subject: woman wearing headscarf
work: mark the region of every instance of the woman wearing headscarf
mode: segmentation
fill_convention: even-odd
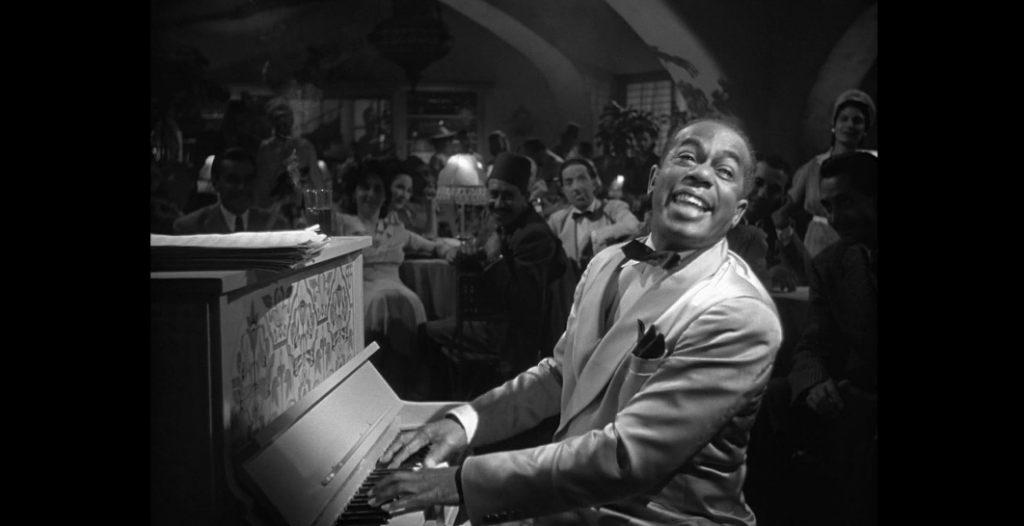
[[[787,202],[773,214],[773,220],[779,232],[780,241],[786,239],[793,234],[790,213],[796,206],[802,205],[805,210],[813,216],[802,241],[812,257],[825,247],[839,239],[838,234],[829,226],[826,212],[821,203],[819,190],[820,176],[819,172],[822,162],[831,156],[860,149],[875,118],[875,106],[870,96],[861,90],[852,89],[844,92],[838,96],[833,106],[832,117],[832,137],[830,149],[814,157],[795,172],[792,186],[787,195]],[[877,156],[877,151],[870,152]]]

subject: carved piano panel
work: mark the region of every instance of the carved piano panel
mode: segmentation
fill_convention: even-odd
[[[453,404],[421,404],[401,402],[367,359],[377,346],[363,347],[361,247],[370,246],[369,238],[333,238],[332,257],[301,269],[278,273],[239,271],[151,273],[151,524],[228,525],[289,524],[307,526],[332,524],[370,475],[379,456],[402,427],[424,423]],[[434,517],[419,513],[397,517],[386,524],[451,523],[454,509]]]

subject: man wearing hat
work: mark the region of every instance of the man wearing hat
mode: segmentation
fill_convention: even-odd
[[[435,177],[439,174],[442,169],[446,166],[448,158],[457,152],[458,148],[458,141],[455,139],[456,133],[442,125],[434,136],[431,137],[431,142],[435,152],[432,156],[428,164]]]
[[[500,304],[507,307],[507,322],[465,322],[456,343],[456,322],[454,318],[428,322],[425,329],[428,336],[442,346],[451,347],[457,345],[484,354],[501,353],[502,373],[515,375],[533,363],[543,351],[549,353],[554,342],[564,329],[568,308],[556,308],[549,299],[551,290],[560,285],[568,264],[558,239],[527,201],[527,183],[531,173],[530,161],[523,155],[502,151],[495,160],[494,168],[487,182],[489,215],[496,228],[488,241],[489,249],[497,261],[485,274],[487,280],[501,296]]]
[[[272,203],[271,192],[280,175],[287,174],[291,179],[298,195],[303,188],[324,188],[323,178],[320,172],[315,147],[307,140],[301,137],[294,137],[292,129],[294,122],[292,108],[284,98],[275,98],[267,103],[267,116],[272,128],[272,135],[260,143],[256,158],[257,175],[256,188],[256,201],[259,206],[269,208]]]

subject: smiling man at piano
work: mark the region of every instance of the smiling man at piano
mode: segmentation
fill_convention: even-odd
[[[754,525],[755,519],[742,494],[747,443],[782,335],[778,315],[766,290],[743,260],[727,249],[726,234],[745,212],[754,166],[750,142],[733,124],[699,120],[674,133],[666,153],[651,172],[648,190],[652,197],[651,235],[603,250],[593,258],[578,285],[566,330],[550,358],[439,420],[402,434],[380,460],[393,466],[426,444],[432,445],[424,465],[431,467],[468,447],[496,442],[532,427],[546,417],[560,413],[560,424],[550,444],[524,450],[496,452],[467,458],[460,467],[433,468],[388,476],[371,491],[372,503],[390,511],[416,509],[435,504],[463,504],[472,523],[478,525],[536,517],[536,524],[689,524]]]

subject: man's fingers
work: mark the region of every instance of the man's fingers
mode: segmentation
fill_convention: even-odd
[[[445,443],[436,443],[428,452],[424,459],[424,466],[428,468],[433,468],[445,461],[448,457],[452,449],[452,448]]]
[[[386,463],[399,451],[403,448],[406,441],[406,433],[401,433],[392,444],[390,444],[381,457],[379,461],[382,463]]]
[[[830,403],[835,406],[836,410],[842,409],[843,405],[841,396],[839,392],[834,383],[830,381],[825,383],[825,387],[827,394],[827,398]]]
[[[384,456],[381,457],[381,463],[387,463],[387,467],[392,468],[398,467],[401,463],[428,442],[420,431],[408,434],[403,433],[388,449]]]

